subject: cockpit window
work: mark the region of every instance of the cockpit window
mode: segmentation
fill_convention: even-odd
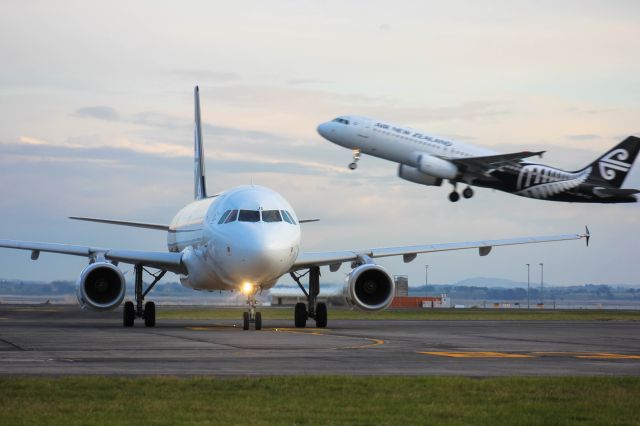
[[[230,213],[232,211],[228,210],[222,215],[222,216],[219,221],[218,224],[222,224],[226,221],[225,220]]]
[[[260,220],[260,212],[256,210],[240,210],[239,213],[238,217],[238,221],[243,222],[259,222]]]
[[[265,222],[281,222],[282,218],[279,211],[277,210],[265,210],[267,211],[262,211],[262,220]]]
[[[295,219],[294,221],[293,217],[288,211],[282,210],[281,212],[283,217],[285,221],[291,224],[296,224]]]
[[[230,210],[224,222],[225,224],[227,223],[234,222],[236,219],[238,214],[238,210]]]
[[[335,119],[331,121],[339,123],[343,124],[348,125],[349,125],[349,120],[348,120],[341,118],[335,118]]]

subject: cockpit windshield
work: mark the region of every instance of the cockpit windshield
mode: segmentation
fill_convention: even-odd
[[[243,222],[259,222],[260,220],[260,212],[255,210],[240,210],[239,213],[238,217],[238,221]]]
[[[348,120],[341,118],[335,118],[335,119],[331,121],[339,123],[343,124],[348,125],[349,125],[349,120]]]
[[[262,220],[265,222],[281,222],[282,220],[280,213],[278,210],[265,210],[267,211],[262,211]]]
[[[288,211],[284,210],[227,210],[221,217],[218,222],[218,224],[225,224],[237,221],[242,222],[259,222],[261,221],[266,223],[279,222],[286,222],[295,226],[296,223],[292,215]]]

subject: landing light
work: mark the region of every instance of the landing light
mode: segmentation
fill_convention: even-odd
[[[254,285],[253,284],[249,282],[244,282],[246,283],[243,283],[241,291],[243,292],[241,293],[247,294],[247,295],[253,292]]]

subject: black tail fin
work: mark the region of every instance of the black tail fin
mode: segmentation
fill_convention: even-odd
[[[592,169],[588,179],[597,180],[606,183],[608,187],[620,188],[632,166],[640,150],[640,138],[634,136],[630,136],[611,149],[587,167]]]

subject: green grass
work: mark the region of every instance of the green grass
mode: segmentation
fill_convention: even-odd
[[[354,310],[335,308],[329,308],[329,319],[382,320],[528,320],[575,320],[579,321],[608,320],[615,320],[640,321],[640,311],[598,310],[558,310],[494,309],[431,309],[409,310],[389,310],[371,313]],[[203,308],[169,308],[159,307],[157,313],[158,319],[240,319],[244,308],[219,308],[215,307]],[[280,319],[293,320],[293,308],[271,308],[265,307],[260,309],[263,319],[268,320]]]
[[[353,424],[357,425],[416,424],[455,425],[469,424],[486,425],[554,425],[558,424],[603,425],[639,425],[638,401],[640,397],[640,379],[596,377],[573,378],[507,378],[481,379],[438,377],[417,378],[389,377],[285,377],[228,379],[155,377],[149,378],[107,378],[103,377],[53,378],[0,378],[0,425],[39,424],[90,425],[97,424],[241,424],[264,425],[277,424]]]

